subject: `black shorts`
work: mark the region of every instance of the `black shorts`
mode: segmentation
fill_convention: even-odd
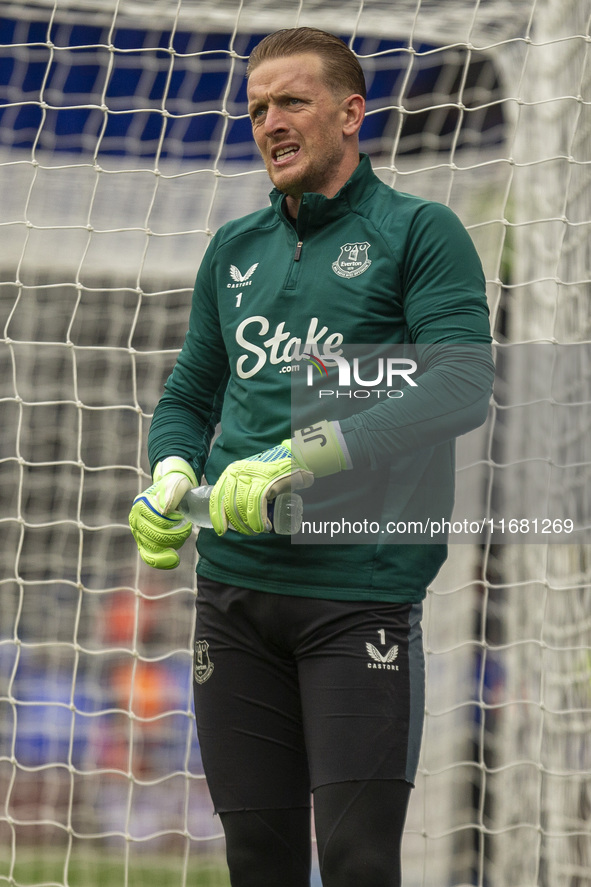
[[[195,704],[198,734],[205,773],[216,811],[309,806],[311,790],[328,783],[377,779],[403,779],[413,783],[417,769],[424,712],[424,663],[421,626],[422,604],[331,601],[261,592],[222,584],[199,577],[194,667]]]

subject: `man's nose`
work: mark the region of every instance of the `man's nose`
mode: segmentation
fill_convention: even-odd
[[[287,130],[288,127],[283,109],[280,107],[271,105],[267,109],[265,120],[265,129],[268,134],[275,134]]]

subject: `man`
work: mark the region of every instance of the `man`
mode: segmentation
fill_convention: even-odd
[[[359,156],[359,133],[365,110],[365,83],[356,56],[336,36],[300,27],[270,35],[251,54],[248,69],[248,104],[254,137],[274,186],[270,208],[225,225],[214,237],[198,273],[186,341],[152,420],[148,448],[155,481],[134,503],[129,520],[144,561],[158,568],[172,568],[190,529],[175,509],[183,495],[203,475],[215,485],[209,506],[214,529],[199,531],[195,688],[196,717],[203,762],[214,804],[224,827],[231,880],[233,887],[306,887],[310,877],[310,798],[311,792],[323,887],[393,887],[400,884],[400,844],[410,790],[417,769],[424,705],[421,603],[446,554],[445,544],[296,545],[272,532],[266,506],[280,489],[313,487],[319,500],[329,481],[352,491],[367,482],[387,499],[415,501],[440,486],[448,513],[453,499],[453,439],[485,420],[492,376],[488,317],[481,266],[466,231],[448,208],[390,190],[377,179],[366,156]],[[414,345],[425,348],[421,384],[406,388],[402,397],[339,417],[316,415],[311,427],[291,429],[289,369],[314,346],[318,355],[335,355],[348,343]],[[467,349],[460,368],[452,352],[457,344]],[[363,258],[345,264],[339,257],[348,251]],[[221,416],[221,432],[209,453],[212,434]]]

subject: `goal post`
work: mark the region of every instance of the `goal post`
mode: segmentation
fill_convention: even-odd
[[[465,478],[483,521],[524,519],[528,504],[547,508],[559,502],[585,531],[571,544],[486,535],[451,541],[449,559],[426,599],[424,624],[428,685],[423,748],[404,841],[405,887],[574,887],[589,878],[589,726],[591,721],[589,363],[591,272],[591,47],[589,11],[583,0],[296,0],[278,6],[268,0],[107,0],[29,0],[0,9],[0,460],[0,883],[90,887],[98,883],[227,886],[220,824],[211,811],[195,734],[191,690],[195,565],[189,542],[178,571],[163,575],[140,564],[127,524],[130,502],[148,481],[146,441],[151,416],[186,331],[194,276],[211,237],[223,222],[268,204],[269,183],[253,143],[245,107],[246,56],[261,36],[283,26],[311,25],[339,33],[359,55],[370,89],[361,143],[380,178],[397,188],[450,204],[468,228],[483,261],[499,368],[489,419],[483,428],[458,443],[458,519],[463,518]],[[565,386],[563,356],[566,350],[576,384]],[[548,365],[538,357],[543,346],[560,356]]]
[[[539,356],[534,372],[524,373],[522,360],[507,363],[513,404],[544,403],[546,408],[533,414],[541,421],[529,428],[507,411],[505,454],[536,455],[502,486],[507,508],[517,515],[526,496],[542,504],[560,499],[580,525],[589,527],[590,336],[591,254],[589,243],[591,203],[591,57],[589,53],[589,11],[584,3],[547,3],[537,6],[520,70],[511,59],[511,80],[519,85],[519,101],[515,106],[511,157],[514,167],[509,218],[511,223],[510,286],[506,302],[507,336],[510,343],[540,343],[555,353],[550,361]],[[494,766],[489,779],[495,817],[490,827],[494,884],[582,884],[589,878],[589,803],[591,663],[589,656],[590,548],[587,534],[581,544],[504,546],[498,553],[502,580],[503,642],[499,650],[505,678],[498,700],[498,729],[491,754]],[[524,344],[522,358],[534,355],[532,346]]]

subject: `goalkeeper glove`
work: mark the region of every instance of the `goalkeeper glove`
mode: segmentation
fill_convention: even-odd
[[[153,476],[153,484],[143,492],[134,500],[129,517],[129,523],[143,561],[150,566],[161,569],[172,569],[178,566],[180,560],[177,552],[192,532],[192,524],[175,510],[186,492],[197,486],[197,479],[191,466],[182,458],[173,456],[165,459],[157,464]]]
[[[230,525],[243,535],[253,535],[272,531],[272,526],[268,516],[268,505],[280,492],[308,488],[313,482],[315,477],[322,477],[351,467],[349,456],[337,423],[323,421],[313,426],[295,432],[293,439],[284,440],[281,444],[249,458],[229,463],[212,490],[209,502],[210,519],[217,535],[223,535]]]

